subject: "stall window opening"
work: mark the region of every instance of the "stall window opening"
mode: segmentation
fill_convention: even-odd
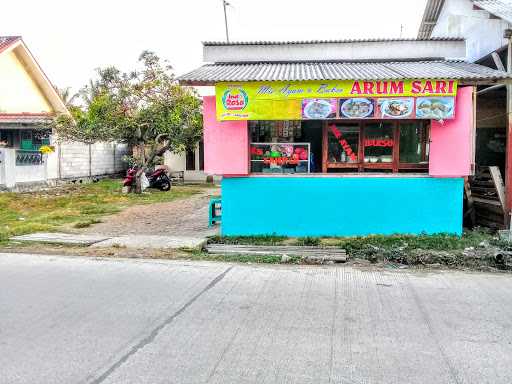
[[[429,130],[428,121],[364,121],[348,124],[344,122],[326,122],[323,131],[323,155],[322,172],[327,173],[360,172],[428,172]]]
[[[301,173],[384,172],[428,172],[429,132],[429,122],[408,120],[392,121],[330,121],[311,120],[307,121],[249,121],[250,147],[250,173],[275,173],[280,174]]]
[[[310,173],[321,172],[322,154],[322,121],[250,121],[249,126],[251,143],[250,148],[250,168],[252,173],[271,173],[278,174],[301,173]]]

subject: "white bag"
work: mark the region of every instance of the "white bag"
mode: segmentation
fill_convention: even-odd
[[[149,181],[145,173],[142,173],[141,178],[141,191],[143,191],[149,187]]]

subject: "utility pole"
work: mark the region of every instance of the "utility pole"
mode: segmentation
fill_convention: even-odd
[[[229,38],[228,25],[227,16],[226,7],[230,5],[226,0],[222,0],[223,5],[225,24],[226,40],[229,44]]]

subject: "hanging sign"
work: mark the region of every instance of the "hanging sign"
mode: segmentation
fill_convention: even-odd
[[[457,91],[457,80],[391,80],[369,81],[346,80],[342,81],[271,82],[216,83],[216,107],[218,120],[286,120],[350,118],[415,118],[414,102],[417,97],[425,98],[442,97],[444,105],[455,96]],[[434,114],[428,112],[428,103],[424,102],[420,119]],[[435,101],[436,109],[440,106]]]

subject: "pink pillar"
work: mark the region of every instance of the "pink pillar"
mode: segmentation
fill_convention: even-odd
[[[247,121],[218,121],[216,118],[216,109],[215,96],[205,96],[203,100],[204,149],[204,160],[205,172],[209,174],[224,175],[247,175],[249,172],[249,149],[248,126]]]
[[[455,118],[451,120],[446,120],[443,122],[432,120],[431,125],[431,137],[429,161],[429,175],[437,177],[460,177],[467,176],[472,174],[474,140],[473,101],[473,87],[460,87],[457,93],[455,112]]]

